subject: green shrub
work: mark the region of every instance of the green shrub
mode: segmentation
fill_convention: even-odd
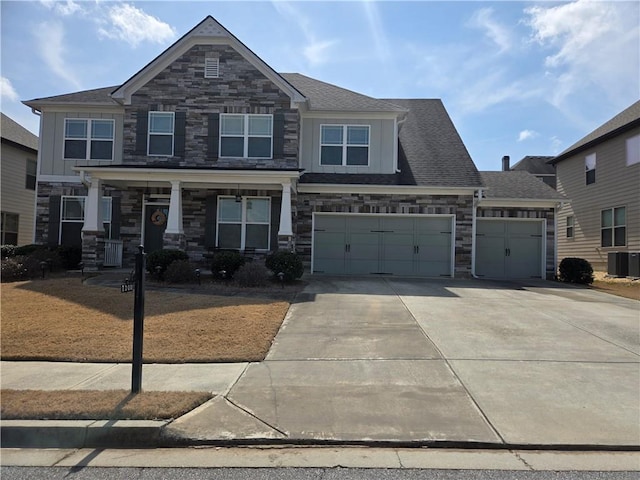
[[[3,259],[15,256],[15,251],[17,247],[14,245],[6,244],[0,246],[0,257]]]
[[[266,267],[262,264],[258,262],[249,262],[240,267],[234,275],[234,279],[239,286],[244,287],[261,287],[267,285],[270,279],[270,274]]]
[[[30,259],[38,264],[38,270],[40,271],[39,263],[43,261],[46,261],[48,265],[48,271],[52,272],[59,270],[62,266],[62,261],[57,249],[52,249],[51,247],[45,246],[40,245],[39,248],[32,250],[32,252],[26,255]],[[17,252],[16,255],[20,255]]]
[[[31,254],[37,251],[50,251],[50,247],[46,245],[38,244],[30,244],[16,247],[14,254],[18,256],[26,256]]]
[[[177,260],[188,260],[189,258],[185,251],[175,249],[163,249],[149,253],[146,258],[146,270],[153,275],[157,275],[156,267],[160,267],[159,273],[161,277],[166,271],[170,264]]]
[[[25,280],[41,275],[41,271],[40,262],[35,258],[27,256],[12,256],[14,257],[4,258],[1,261],[1,272],[0,277],[2,282],[7,282]]]
[[[75,246],[67,246],[61,245],[57,247],[56,251],[60,259],[62,268],[68,270],[77,269],[79,264],[82,260],[82,248]]]
[[[170,283],[187,283],[192,282],[195,278],[195,269],[191,263],[187,260],[175,260],[167,268],[164,274],[164,280]]]
[[[586,260],[581,258],[567,257],[562,260],[559,266],[559,277],[561,281],[565,282],[581,284],[592,284],[594,279],[593,274],[593,269],[590,263]]]
[[[277,276],[281,271],[284,275],[284,282],[291,282],[301,277],[304,272],[304,267],[302,261],[299,256],[295,253],[287,251],[279,251],[267,256],[265,263],[266,267],[273,272],[274,276]]]
[[[224,276],[220,273],[222,270],[226,272],[225,278],[233,278],[235,274],[241,266],[245,264],[245,259],[239,252],[222,250],[215,252],[212,260],[211,267],[212,273],[215,278],[221,278]]]

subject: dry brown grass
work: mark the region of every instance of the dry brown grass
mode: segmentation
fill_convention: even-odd
[[[2,390],[1,416],[4,420],[19,419],[33,419],[64,420],[72,419],[103,420],[117,420],[128,419],[141,420],[170,419],[177,418],[210,399],[212,395],[206,392],[142,392],[132,396],[129,391],[122,390],[102,391],[69,391]]]
[[[83,285],[78,278],[59,278],[2,284],[1,295],[2,360],[37,360],[111,362],[131,361],[132,353],[133,293],[123,294],[113,288]],[[259,361],[264,359],[288,309],[289,303],[265,298],[230,297],[147,291],[145,300],[144,361],[162,363]]]
[[[594,281],[591,288],[615,295],[636,300],[640,300],[640,280],[633,280],[626,278],[618,278],[608,277],[605,272],[594,272]]]

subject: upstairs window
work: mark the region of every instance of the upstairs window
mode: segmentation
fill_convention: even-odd
[[[596,179],[596,155],[595,153],[588,155],[585,158],[586,181],[586,185],[595,183]]]
[[[174,152],[174,134],[175,114],[172,112],[164,112],[150,111],[149,116],[148,141],[148,156],[173,156]]]
[[[640,135],[636,135],[626,140],[626,165],[629,166],[640,162]]]
[[[204,78],[219,78],[219,59],[215,58],[206,58],[205,61],[204,74]]]
[[[574,236],[574,217],[572,216],[567,216],[566,221],[566,237],[569,238],[573,238]]]
[[[272,158],[273,142],[273,116],[261,114],[220,114],[220,157],[253,158]]]
[[[321,141],[320,164],[324,166],[368,166],[369,162],[369,126],[329,125],[321,125]]]
[[[37,162],[33,160],[27,159],[26,164],[26,171],[25,188],[31,190],[36,190],[37,166]]]
[[[90,119],[65,119],[64,159],[85,160],[113,160],[114,129],[114,120]]]
[[[626,246],[626,207],[618,207],[602,210],[601,213],[601,247]]]

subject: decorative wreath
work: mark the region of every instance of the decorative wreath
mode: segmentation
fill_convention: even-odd
[[[164,212],[159,209],[157,209],[151,216],[150,218],[152,223],[157,226],[161,226],[165,224],[167,219],[167,218]]]

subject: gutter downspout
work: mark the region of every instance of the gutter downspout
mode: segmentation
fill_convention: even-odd
[[[558,215],[559,211],[563,209],[565,205],[565,202],[558,202],[554,208],[554,261],[553,259],[554,267],[554,280],[557,280],[558,264]]]
[[[395,120],[395,143],[396,143],[394,159],[394,169],[395,173],[401,173],[401,171],[398,167],[399,155],[399,133],[401,126],[407,119],[406,113],[400,120]]]
[[[33,217],[32,226],[33,228],[31,237],[31,243],[36,243],[37,211],[38,206],[37,198],[38,186],[42,160],[41,161],[42,149],[42,134],[41,136],[43,120],[42,114],[43,113],[32,107],[31,108],[32,114],[39,116],[39,126],[38,145],[38,149],[36,157],[36,162],[37,166],[36,171],[36,186],[33,205]]]
[[[471,274],[472,278],[478,278],[475,272],[476,264],[476,241],[477,219],[477,210],[479,202],[483,196],[483,189],[481,188],[476,192],[478,196],[474,193],[473,201],[472,214],[472,252],[471,259],[472,263],[471,268]]]

